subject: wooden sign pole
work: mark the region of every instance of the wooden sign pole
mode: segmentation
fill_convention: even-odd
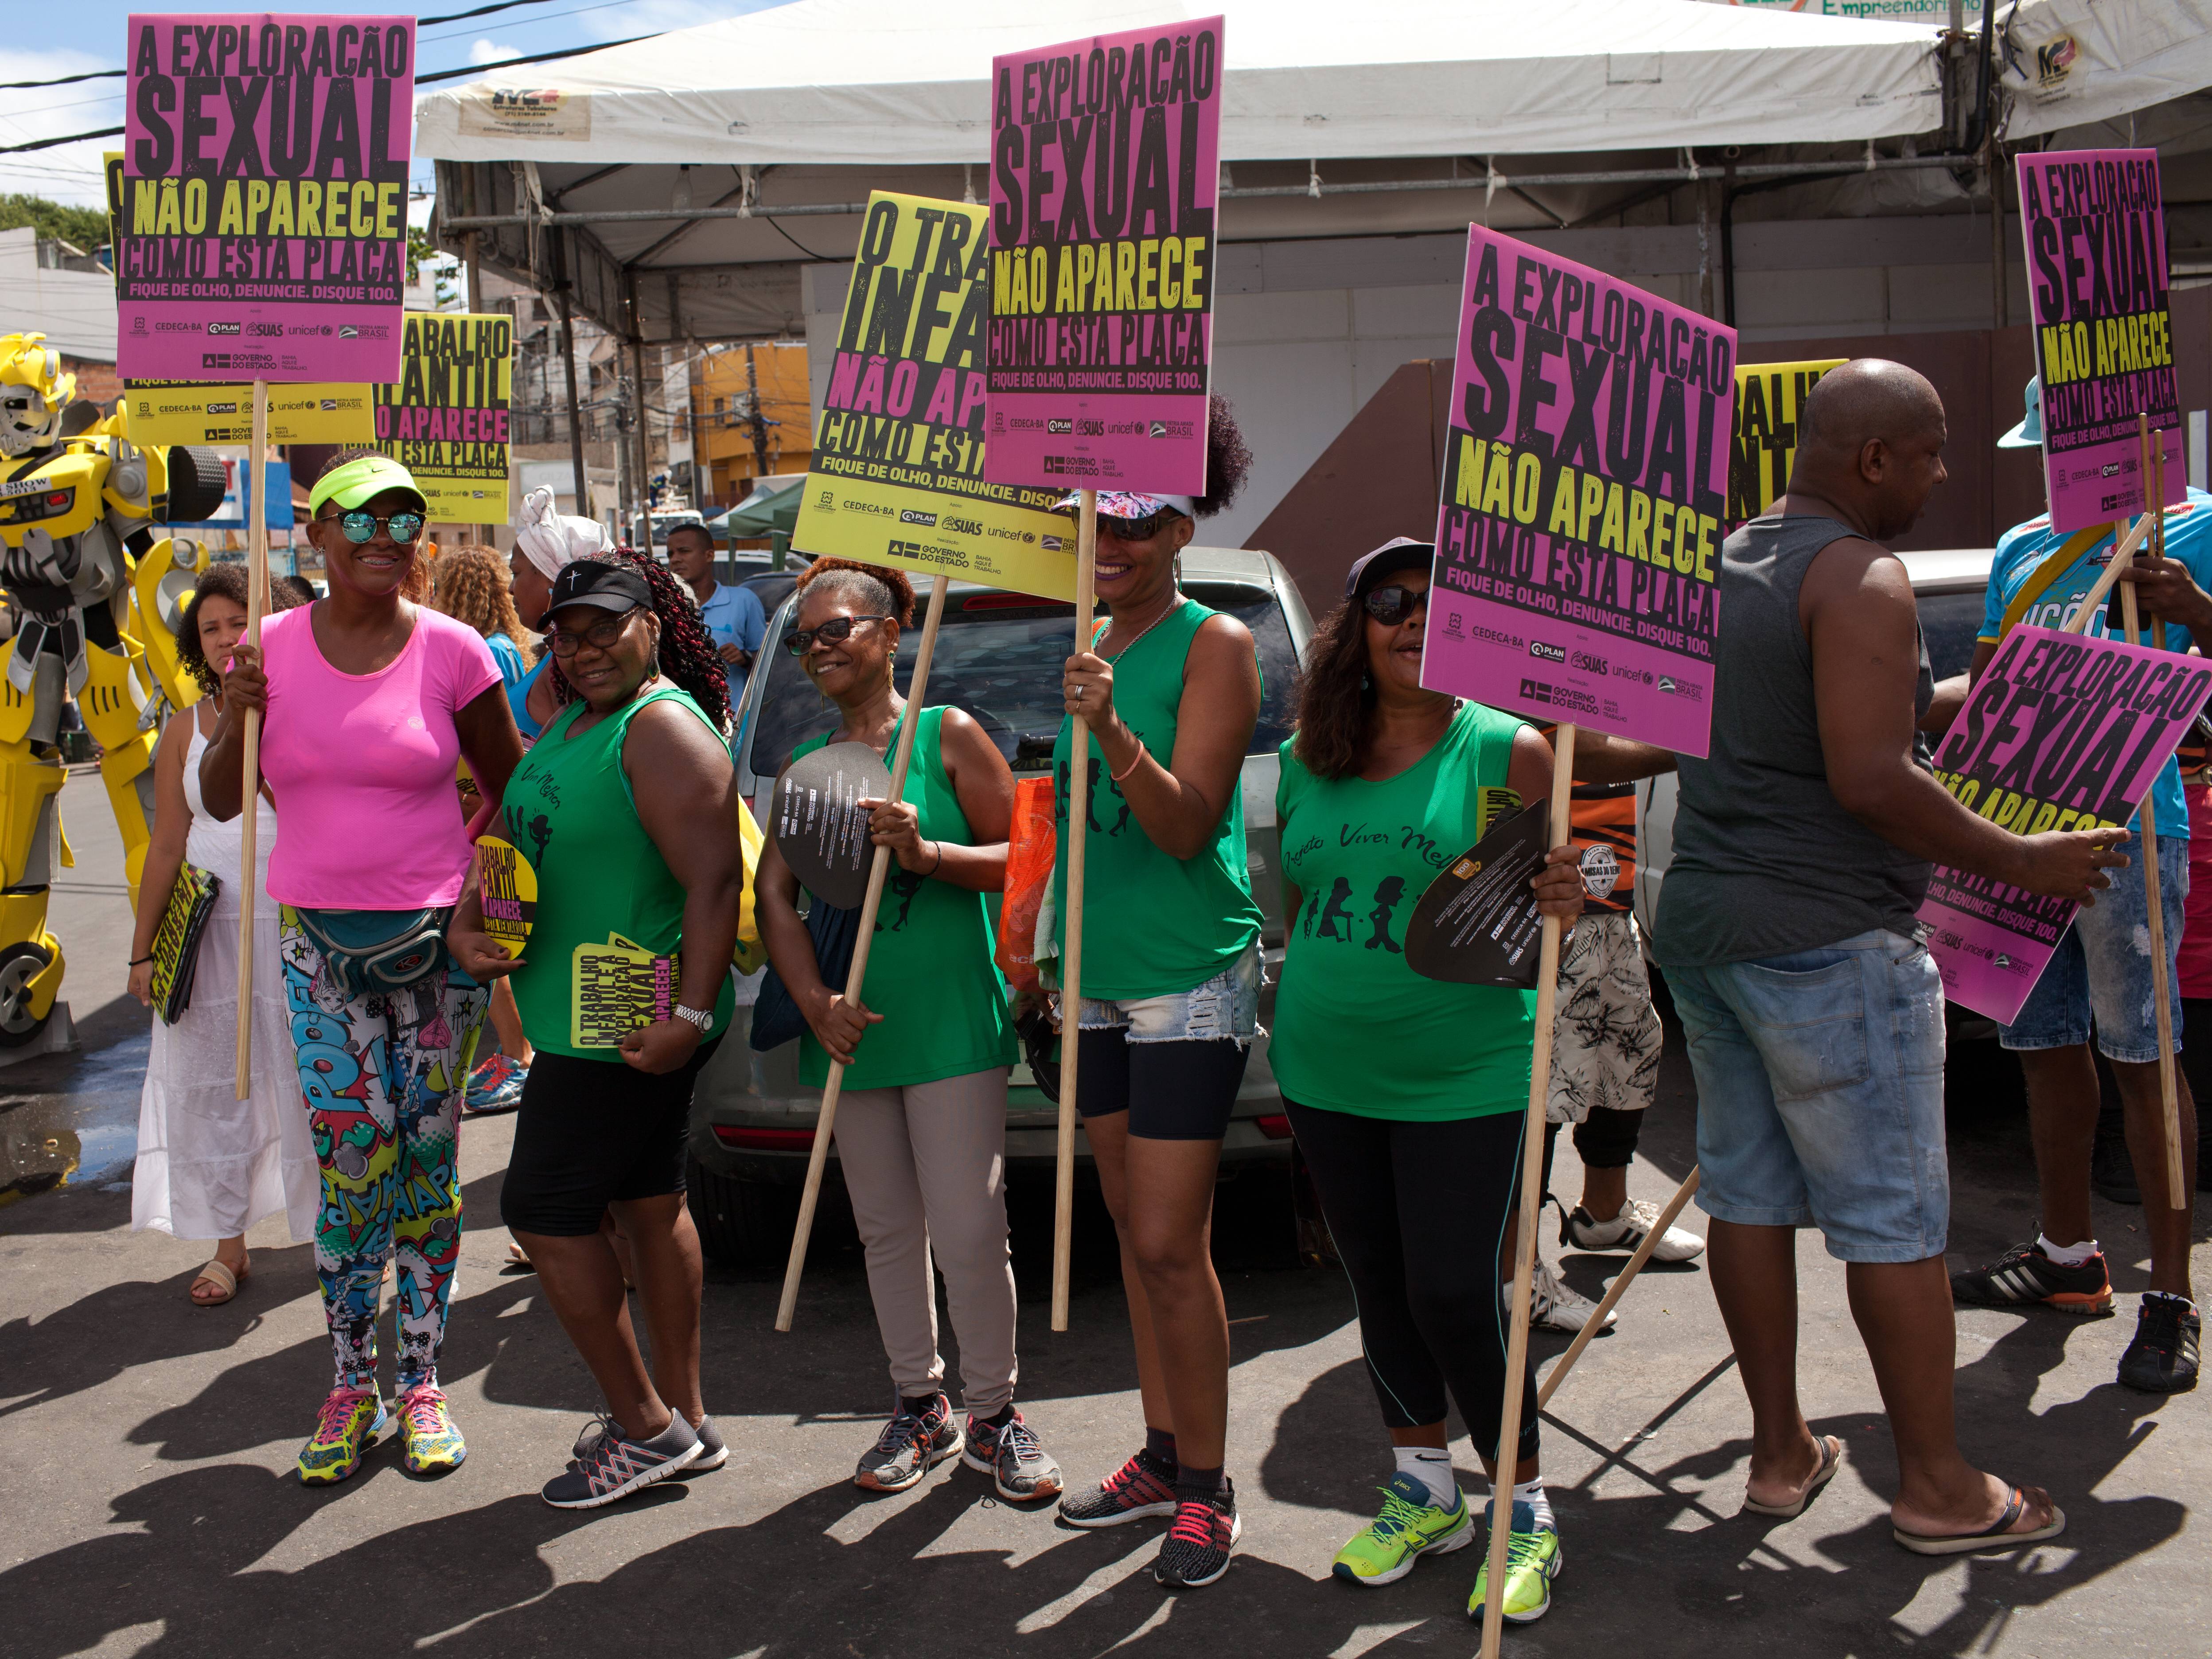
[[[1657,1220],[1542,1383],[1538,1395],[1538,1410],[1544,1410],[1590,1341],[1604,1328],[1607,1318],[1630,1284],[1649,1261],[1658,1243],[1699,1187],[1702,1170],[1695,1165],[1660,1212]]]
[[[252,1034],[254,1007],[253,953],[257,901],[260,712],[249,709],[244,717],[240,819],[241,843],[240,942],[234,1090],[236,1100],[246,1101],[252,1095]],[[248,621],[245,641],[258,651],[269,593],[267,503],[262,499],[269,480],[264,455],[267,446],[268,395],[266,380],[257,380],[252,383],[249,451],[239,495],[247,507]]]
[[[1066,894],[1062,969],[1060,1070],[1058,1096],[1054,1262],[1050,1328],[1055,1334],[1069,1329],[1074,1159],[1085,859],[1089,812],[1089,732],[1087,720],[1079,712],[1072,718]],[[1080,491],[1074,647],[1079,653],[1091,648],[1093,617],[1097,506],[1095,489]]]
[[[1503,1635],[1503,1601],[1524,1394],[1549,1079],[1552,1062],[1561,932],[1559,917],[1542,917],[1529,1100],[1524,1126],[1516,1247],[1503,1404],[1492,1500],[1492,1520],[1480,1647],[1481,1659],[1497,1659]],[[1554,845],[1565,839],[1570,819],[1577,726],[1567,722],[1558,726],[1548,836]]]
[[[774,1328],[781,1334],[792,1330],[795,1306],[846,1067],[833,1057],[817,1124],[791,1249]],[[924,707],[924,698],[949,586],[948,578],[937,574],[933,584],[890,774],[890,800],[902,801],[915,738]],[[844,994],[848,1002],[859,1000],[863,988],[876,921],[891,856],[888,847],[875,848]]]

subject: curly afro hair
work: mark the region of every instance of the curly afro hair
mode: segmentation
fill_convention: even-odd
[[[1207,446],[1207,492],[1195,501],[1195,517],[1205,520],[1232,506],[1245,485],[1254,459],[1236,418],[1231,404],[1218,392],[1210,394]]]
[[[588,556],[604,563],[628,566],[645,580],[653,597],[653,610],[659,623],[659,671],[692,698],[713,726],[726,737],[732,732],[733,716],[724,665],[691,591],[665,567],[648,556],[629,550]],[[573,699],[573,690],[557,667],[553,678],[556,702],[562,706]]]
[[[520,623],[511,598],[509,562],[493,547],[467,543],[442,550],[432,563],[433,608],[468,625],[483,637],[503,634],[521,652],[528,652],[531,640]]]
[[[893,616],[902,628],[913,624],[916,595],[908,574],[895,568],[881,567],[829,556],[816,560],[799,578],[795,591],[801,597],[811,591],[848,595],[872,614]]]
[[[210,596],[227,598],[243,610],[250,609],[246,567],[239,562],[212,563],[200,576],[183,610],[177,640],[177,657],[181,666],[206,696],[220,695],[221,674],[204,655],[198,630],[202,601]],[[296,607],[302,600],[281,578],[271,580],[268,615]]]

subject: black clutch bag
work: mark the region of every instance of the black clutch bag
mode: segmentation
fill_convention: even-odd
[[[831,906],[817,896],[813,900],[805,920],[823,980],[830,986],[842,989],[848,975],[858,935],[859,908]],[[764,975],[752,1012],[749,1045],[756,1051],[764,1053],[800,1036],[809,1029],[804,1014],[772,965]]]

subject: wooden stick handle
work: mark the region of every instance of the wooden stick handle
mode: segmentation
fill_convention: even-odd
[[[846,1067],[833,1057],[819,1113],[774,1328],[781,1334],[792,1330],[799,1285]],[[900,732],[894,749],[889,799],[902,800],[915,734],[924,710],[924,699],[949,586],[946,576],[934,576]],[[844,994],[848,1002],[860,1000],[890,858],[890,848],[878,846],[873,855]]]
[[[1062,968],[1060,1069],[1056,1141],[1054,1236],[1050,1329],[1057,1334],[1069,1329],[1075,1129],[1077,1118],[1082,940],[1089,801],[1089,731],[1086,719],[1078,713],[1071,721],[1067,859]],[[1097,491],[1087,488],[1080,492],[1076,601],[1075,650],[1090,649],[1094,607]]]
[[[1546,1407],[1590,1341],[1603,1330],[1606,1320],[1630,1284],[1648,1262],[1661,1238],[1699,1187],[1702,1170],[1694,1166],[1661,1212],[1657,1220],[1603,1297],[1594,1312],[1541,1384],[1538,1397],[1539,1412]]]
[[[2118,541],[2109,563],[2081,603],[2074,617],[2063,624],[2059,631],[2083,635],[2101,603],[2152,532],[2148,520],[2139,520]]]
[[[248,710],[242,728],[240,905],[234,1091],[236,1100],[247,1101],[252,1096],[252,1029],[254,1006],[253,951],[257,908],[260,714]],[[252,385],[247,477],[240,481],[240,499],[247,503],[248,623],[246,642],[258,649],[269,588],[265,491],[268,476],[263,456],[267,446],[268,383],[258,379]]]
[[[1559,919],[1547,915],[1542,919],[1529,1097],[1524,1126],[1515,1271],[1496,1471],[1493,1478],[1486,1587],[1480,1651],[1483,1659],[1497,1659],[1503,1634],[1503,1599],[1524,1395],[1534,1273],[1561,935]],[[1547,839],[1555,845],[1568,840],[1577,727],[1571,722],[1558,726]]]

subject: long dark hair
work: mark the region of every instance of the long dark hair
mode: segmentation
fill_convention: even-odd
[[[1355,775],[1365,763],[1369,718],[1376,696],[1370,680],[1364,604],[1355,599],[1340,601],[1321,622],[1309,643],[1307,665],[1301,676],[1297,725],[1293,740],[1293,756],[1315,776],[1332,780]]]
[[[224,597],[250,612],[247,570],[241,562],[213,563],[200,574],[181,614],[176,647],[179,664],[207,696],[219,696],[221,690],[221,672],[205,659],[198,633],[201,602],[209,596]],[[267,613],[272,615],[303,603],[283,578],[271,578]]]
[[[692,592],[669,569],[647,556],[630,550],[587,556],[602,562],[628,566],[645,580],[653,597],[653,610],[659,623],[659,671],[694,700],[716,730],[726,736],[733,727],[725,668]],[[566,705],[574,692],[556,666],[553,687],[556,704]]]

